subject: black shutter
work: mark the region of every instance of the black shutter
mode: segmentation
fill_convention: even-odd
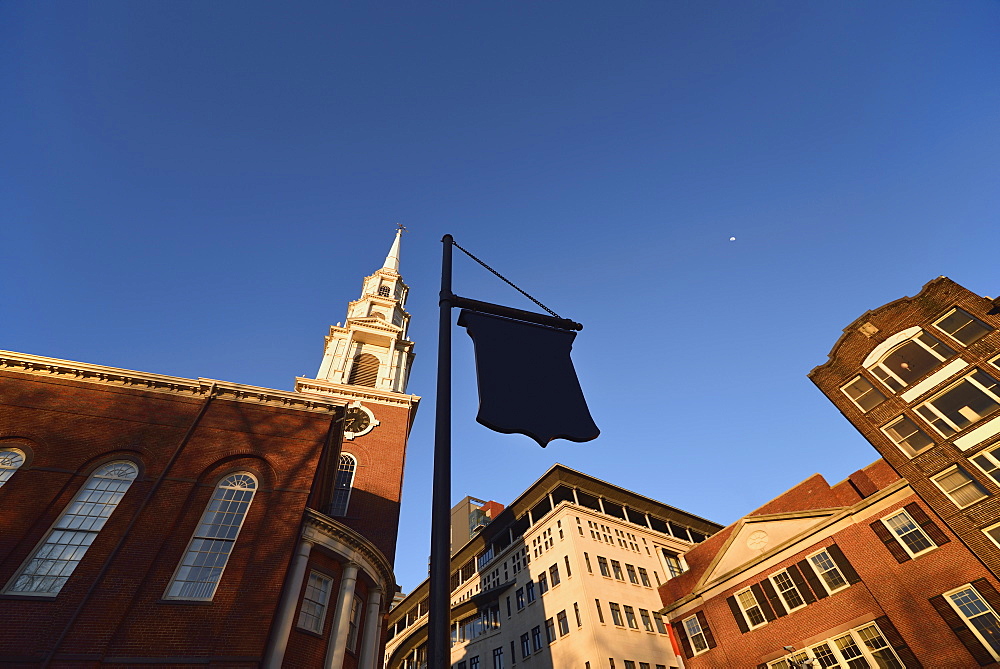
[[[769,601],[774,612],[777,617],[781,617],[787,615],[784,605],[774,587],[768,579],[765,579],[761,582],[761,586]]]
[[[843,553],[837,544],[831,544],[827,549],[830,555],[841,571],[850,585],[861,581],[860,577]]]
[[[816,597],[809,588],[798,566],[793,564],[789,566],[786,570],[799,591],[804,601],[807,605],[816,601]]]
[[[981,578],[971,582],[971,584],[980,594],[994,610],[996,612],[1000,612],[1000,594],[992,584],[986,578]]]
[[[681,622],[674,622],[672,626],[681,644],[683,653],[685,658],[689,659],[693,657],[692,649],[688,637]]]
[[[750,588],[755,597],[762,612],[767,622],[770,622],[776,619],[776,616],[770,605],[760,584],[754,584]]]
[[[736,622],[742,634],[750,631],[743,612],[734,596],[730,596],[726,600],[732,612]]]
[[[709,650],[717,646],[716,642],[707,621],[706,617],[702,611],[697,611],[696,616],[704,634]]]
[[[901,635],[887,616],[883,616],[876,619],[875,622],[881,631],[886,640],[903,662],[904,666],[908,669],[922,669],[922,665],[907,645]]]
[[[978,639],[975,635],[966,625],[963,620],[945,599],[942,594],[929,599],[930,602],[959,639],[981,666],[986,666],[995,663],[992,654]]]
[[[870,524],[870,527],[886,547],[898,563],[902,563],[911,559],[904,547],[898,542],[895,536],[886,526],[881,520],[877,520]]]
[[[808,560],[808,558],[797,563],[798,568],[800,569],[805,579],[811,587],[817,598],[822,599],[828,596],[829,594],[825,587],[821,582]]]
[[[923,529],[933,542],[939,546],[949,542],[950,538],[942,531],[916,502],[904,505],[904,508],[918,525]]]

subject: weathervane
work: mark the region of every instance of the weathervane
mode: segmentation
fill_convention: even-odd
[[[408,231],[406,227],[400,223],[398,223],[396,224],[399,231],[403,231],[404,232]]]

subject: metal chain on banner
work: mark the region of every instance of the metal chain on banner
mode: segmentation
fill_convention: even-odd
[[[472,259],[523,295],[554,317],[561,318],[558,314],[527,293],[484,262],[458,244],[453,239],[452,244]]]

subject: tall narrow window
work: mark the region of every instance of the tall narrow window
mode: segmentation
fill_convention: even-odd
[[[364,605],[360,597],[355,596],[352,605],[349,623],[349,630],[346,648],[351,652],[355,652],[358,638],[362,613]]]
[[[371,354],[363,353],[354,358],[354,360],[348,382],[348,384],[370,387],[375,387],[377,380],[379,365],[379,361],[377,357]]]
[[[242,472],[227,476],[216,487],[213,497],[201,518],[182,560],[177,569],[165,595],[167,599],[211,600],[218,585],[253,498],[257,485],[256,479],[250,473]]]
[[[5,591],[12,594],[53,595],[58,594],[97,536],[138,474],[137,466],[130,462],[120,461],[106,464],[98,468],[89,478],[54,525],[45,540],[23,567]]]
[[[318,572],[314,571],[310,573],[303,599],[297,625],[302,628],[322,634],[332,583],[332,579]]]
[[[25,460],[25,455],[23,451],[14,448],[0,449],[0,487],[13,475],[16,470],[22,466]]]
[[[330,517],[345,516],[347,513],[350,497],[353,485],[353,480],[356,468],[356,460],[351,454],[343,453],[340,458],[337,476],[335,482],[335,487],[333,500],[330,506]]]

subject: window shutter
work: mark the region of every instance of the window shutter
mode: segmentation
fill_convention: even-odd
[[[994,610],[1000,614],[1000,594],[992,584],[983,577],[972,582],[971,584],[980,594]]]
[[[742,633],[748,632],[749,628],[743,612],[735,598],[735,596],[729,596],[726,600],[732,612],[738,627]]]
[[[922,665],[916,657],[914,653],[910,650],[902,637],[891,621],[887,616],[882,616],[875,620],[885,639],[892,647],[908,669],[922,669]]]
[[[913,502],[904,506],[904,508],[918,525],[923,529],[933,542],[939,546],[949,542],[950,538],[943,532],[917,503]]]
[[[685,658],[689,659],[693,657],[693,654],[691,646],[682,622],[674,622],[672,625],[682,647],[682,650]]]
[[[707,619],[703,611],[697,611],[696,616],[701,627],[709,649],[716,647],[716,642],[707,621]]]
[[[860,577],[843,553],[837,544],[831,544],[827,549],[832,558],[839,568],[847,580],[850,585],[861,581]]]
[[[762,611],[767,622],[771,622],[777,618],[769,603],[760,583],[751,585],[751,591],[754,595]]]
[[[787,615],[785,608],[774,587],[768,579],[764,579],[761,583],[761,586],[769,601],[774,612],[777,617],[781,617]]]
[[[822,599],[828,596],[828,592],[819,579],[808,560],[809,559],[805,559],[796,564],[797,566],[812,589],[817,599]]]
[[[793,582],[798,589],[804,601],[807,605],[816,602],[816,597],[806,583],[804,578],[797,565],[793,564],[788,567],[786,571],[788,572]]]
[[[882,542],[898,563],[902,563],[911,559],[910,556],[904,548],[897,540],[895,536],[885,525],[880,519],[870,523],[870,527]]]
[[[962,619],[946,600],[942,594],[929,599],[930,602],[959,639],[981,666],[986,666],[994,663],[992,654],[982,644],[971,630],[967,627]]]

